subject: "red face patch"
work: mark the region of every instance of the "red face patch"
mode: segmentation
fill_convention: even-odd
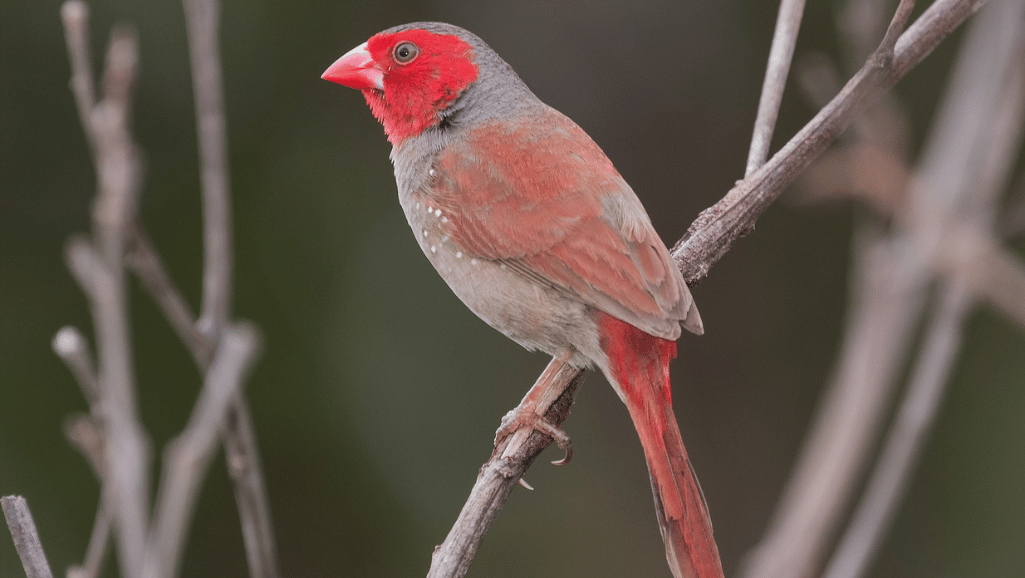
[[[368,40],[367,48],[376,63],[384,72],[384,91],[369,89],[362,91],[373,114],[382,124],[390,142],[397,144],[406,138],[417,135],[440,120],[438,114],[454,101],[478,76],[478,70],[473,61],[474,52],[471,46],[455,35],[443,35],[417,29],[388,34],[379,33]]]

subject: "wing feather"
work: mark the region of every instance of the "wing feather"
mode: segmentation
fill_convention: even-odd
[[[547,109],[544,119],[492,122],[471,130],[444,149],[436,163],[434,184],[427,192],[449,217],[443,229],[464,251],[479,258],[502,261],[515,271],[543,284],[575,295],[583,302],[630,323],[650,334],[676,340],[682,322],[694,331],[696,315],[692,299],[663,242],[659,239],[638,199],[601,150],[576,124],[553,109]]]

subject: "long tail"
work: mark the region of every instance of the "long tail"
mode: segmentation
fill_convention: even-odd
[[[723,574],[706,503],[691,466],[672,407],[668,362],[676,356],[676,343],[649,335],[631,325],[605,314],[599,314],[599,322],[602,333],[602,348],[609,360],[605,373],[618,387],[641,440],[650,476],[658,521],[665,546],[668,563],[675,578],[722,578]]]

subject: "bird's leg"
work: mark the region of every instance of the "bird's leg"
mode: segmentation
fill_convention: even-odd
[[[496,432],[495,444],[496,448],[506,437],[513,436],[503,452],[502,457],[508,457],[516,451],[533,431],[538,431],[553,438],[557,445],[566,452],[562,460],[552,461],[556,465],[564,465],[572,459],[572,450],[570,438],[563,430],[545,419],[544,415],[564,391],[571,381],[556,378],[562,371],[576,371],[566,363],[570,355],[566,355],[554,357],[517,407],[504,416],[500,427]]]

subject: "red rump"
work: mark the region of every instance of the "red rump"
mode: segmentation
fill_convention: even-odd
[[[650,393],[657,393],[661,398],[660,402],[672,405],[669,369],[669,362],[677,356],[676,342],[652,336],[629,324],[600,311],[598,318],[600,333],[600,346],[609,358],[610,368],[624,395],[632,398],[636,403],[641,404],[649,397]]]

